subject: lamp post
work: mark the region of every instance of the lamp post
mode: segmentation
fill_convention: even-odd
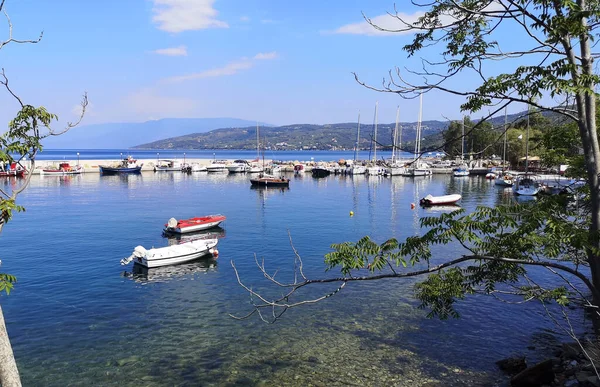
[[[216,161],[216,153],[213,153],[213,160]]]
[[[80,154],[81,153],[77,152],[77,163],[78,167],[80,163]]]
[[[120,153],[120,160],[123,160],[123,156],[122,155],[124,154]]]

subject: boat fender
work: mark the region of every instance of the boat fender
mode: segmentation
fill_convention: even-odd
[[[176,218],[170,218],[167,223],[168,228],[173,229],[175,229],[177,226],[178,222]]]
[[[210,252],[213,256],[213,257],[217,258],[219,254],[218,250],[216,248],[213,248],[209,249],[209,254]]]
[[[411,203],[410,205],[411,209],[415,209],[416,205],[415,207],[415,203]]]

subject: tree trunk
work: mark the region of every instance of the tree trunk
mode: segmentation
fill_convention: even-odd
[[[21,383],[19,374],[6,327],[3,315],[2,309],[0,306],[0,382],[3,387],[20,387]]]

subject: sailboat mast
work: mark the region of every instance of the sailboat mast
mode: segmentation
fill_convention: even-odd
[[[399,105],[397,108],[396,120],[394,134],[393,138],[392,155],[392,163],[395,163],[396,160],[395,155],[396,146],[397,140],[398,131],[399,119]]]
[[[464,151],[465,133],[465,118],[463,117],[461,124],[462,129],[461,146],[461,161],[464,160]]]
[[[377,152],[376,154],[377,148],[377,135],[378,115],[378,102],[376,102],[375,113],[375,117],[374,136],[374,140],[373,138],[374,144],[374,158],[373,156],[374,161],[377,161]]]
[[[507,138],[507,127],[508,129],[507,122],[507,108],[505,107],[504,131],[504,135],[503,154],[503,159],[502,170],[504,173],[504,170],[506,162],[506,158]]]
[[[525,165],[525,174],[527,174],[528,170],[528,157],[529,141],[529,137],[530,121],[529,117],[530,113],[530,107],[528,104],[527,117],[527,121],[526,140],[526,146]]]
[[[414,159],[416,160],[421,150],[420,142],[421,140],[421,132],[422,110],[422,93],[420,94],[419,103],[419,109],[417,127],[416,139],[415,150],[415,154]]]
[[[257,121],[256,133],[257,139],[257,159],[260,158],[260,152],[259,135],[259,125]]]
[[[358,122],[357,133],[357,137],[355,145],[355,148],[354,161],[356,161],[358,156],[358,150],[360,138],[360,111],[358,114]]]

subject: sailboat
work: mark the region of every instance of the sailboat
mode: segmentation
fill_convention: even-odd
[[[261,173],[264,171],[264,167],[259,165],[258,162],[260,158],[260,152],[259,131],[259,126],[257,121],[256,133],[257,143],[257,158],[255,159],[255,163],[253,163],[247,171],[249,173]]]
[[[454,169],[453,175],[456,177],[460,177],[469,176],[470,173],[466,164],[465,165],[464,162],[455,170]],[[462,129],[461,144],[461,161],[464,161],[464,139],[465,141],[464,135],[465,137],[464,131],[465,127],[464,126],[464,116],[461,125]]]
[[[397,107],[396,122],[393,136],[392,155],[391,162],[390,166],[386,170],[386,174],[389,174],[391,176],[402,175],[407,172],[407,168],[403,164],[398,162],[396,158],[396,150],[398,138],[399,118],[399,106]],[[401,131],[400,134],[400,145],[397,147],[401,148],[401,142],[402,136]],[[400,131],[403,129],[400,126]]]
[[[278,177],[271,175],[266,174],[261,172],[257,178],[251,178],[250,180],[252,187],[288,187],[290,180],[282,176]],[[262,160],[262,167],[264,171],[264,153],[263,151]],[[258,137],[258,124],[257,126],[257,139]]]
[[[505,170],[506,160],[507,138],[508,125],[507,124],[507,112],[505,107],[504,141],[503,149],[503,153],[502,170],[500,176],[495,180],[495,184],[499,186],[508,187],[513,186],[514,180],[513,175],[506,171]]]
[[[383,172],[380,167],[376,165],[377,159],[377,136],[378,114],[378,102],[376,102],[375,110],[374,125],[374,133],[372,143],[374,147],[374,155],[371,163],[366,169],[367,175],[379,175]]]
[[[539,192],[541,185],[536,179],[534,175],[528,173],[528,164],[529,134],[530,129],[529,126],[529,106],[528,109],[527,121],[526,140],[526,145],[525,168],[525,174],[517,177],[515,180],[513,187],[514,194],[525,196],[535,196]]]
[[[408,168],[409,172],[411,176],[427,176],[432,174],[430,167],[424,162],[417,158],[421,156],[421,147],[422,115],[422,106],[423,96],[421,92],[419,103],[419,110],[417,126],[415,146],[415,152],[413,164]]]
[[[354,160],[354,161],[351,167],[349,167],[348,172],[349,174],[354,175],[365,174],[366,172],[366,167],[362,165],[357,165],[357,161],[359,148],[360,136],[360,111],[358,115],[357,137],[355,145]]]

